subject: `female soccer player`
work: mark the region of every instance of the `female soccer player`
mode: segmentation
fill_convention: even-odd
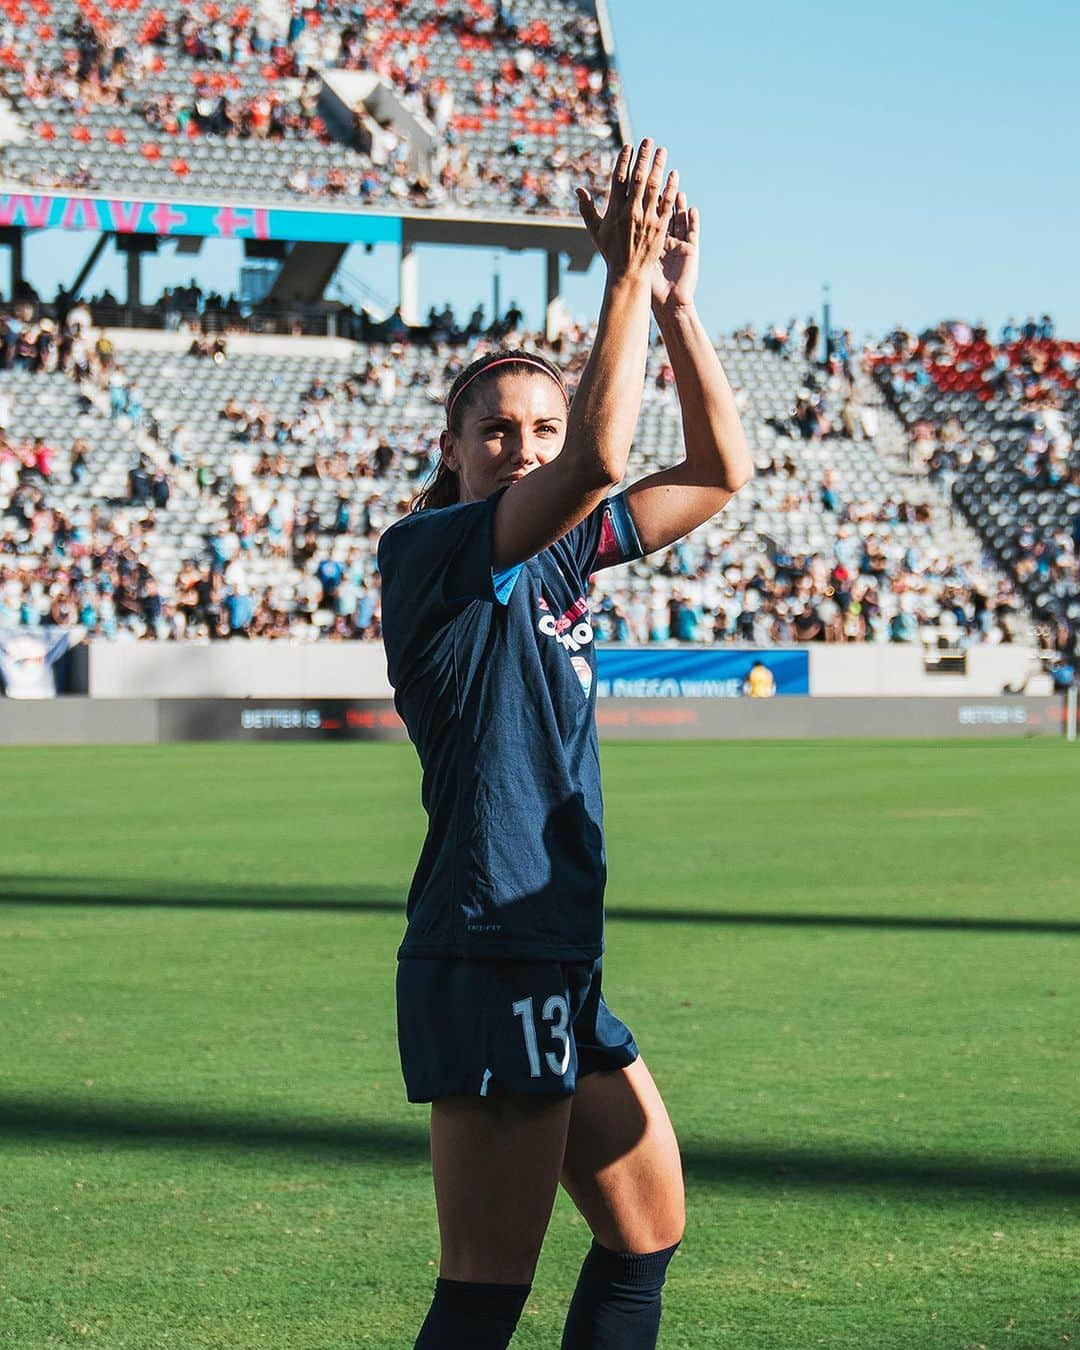
[[[421,758],[428,832],[411,888],[397,970],[398,1040],[408,1100],[431,1103],[431,1152],[442,1252],[434,1298],[415,1345],[421,1350],[500,1350],[508,1345],[525,1304],[560,1180],[594,1234],[566,1319],[562,1350],[642,1350],[656,1345],[665,1270],[683,1235],[684,1203],[680,1156],[667,1111],[629,1031],[601,997],[605,855],[595,713],[595,659],[587,593],[591,573],[662,549],[716,514],[752,472],[732,394],[693,303],[698,263],[698,219],[665,171],[666,151],[644,140],[634,162],[628,145],[618,157],[603,215],[582,189],[579,209],[606,262],[607,280],[595,343],[571,406],[559,370],[540,357],[516,350],[488,355],[462,371],[449,391],[437,477],[379,541],[384,638],[395,702]],[[650,297],[676,376],[687,448],[684,461],[609,497],[624,474],[639,409],[647,355]]]

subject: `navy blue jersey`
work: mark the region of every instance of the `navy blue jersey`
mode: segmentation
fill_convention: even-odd
[[[501,572],[492,568],[494,512],[505,486],[481,501],[412,513],[393,524],[379,540],[383,637],[395,703],[421,759],[428,832],[408,896],[408,927],[398,956],[548,957],[558,960],[593,960],[603,952],[603,903],[606,863],[595,711],[595,654],[587,594],[590,573],[643,555],[623,493],[608,499],[564,536],[527,561]]]

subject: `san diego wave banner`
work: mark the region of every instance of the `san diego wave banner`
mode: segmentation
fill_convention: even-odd
[[[597,649],[597,697],[670,698],[692,697],[739,698],[764,685],[765,695],[807,695],[809,691],[809,654],[803,651],[746,650],[686,648],[674,649],[629,649],[600,645]],[[759,670],[751,682],[751,669],[764,666],[772,682]]]

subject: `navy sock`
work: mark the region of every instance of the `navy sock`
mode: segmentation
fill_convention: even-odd
[[[668,1265],[679,1244],[648,1254],[617,1253],[601,1245],[594,1240],[582,1267],[566,1320],[560,1350],[655,1350],[661,1315],[661,1294]]]
[[[505,1350],[511,1339],[531,1289],[531,1284],[516,1285],[454,1281],[439,1277],[433,1301],[413,1350]]]

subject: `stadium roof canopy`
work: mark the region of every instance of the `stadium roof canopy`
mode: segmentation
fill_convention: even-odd
[[[595,251],[574,207],[572,182],[589,181],[595,192],[607,173],[602,158],[631,137],[606,0],[516,0],[512,17],[479,4],[450,13],[439,0],[410,0],[368,16],[363,67],[334,46],[334,25],[314,21],[320,41],[274,12],[273,62],[197,50],[177,38],[189,12],[181,0],[124,0],[124,26],[85,0],[56,0],[56,23],[36,25],[16,15],[13,46],[0,56],[30,82],[11,81],[0,104],[0,242],[11,247],[12,280],[21,280],[25,232],[45,228],[98,235],[73,289],[80,288],[110,238],[128,259],[128,305],[139,306],[140,257],[170,238],[186,253],[198,252],[202,239],[241,239],[249,254],[283,262],[269,299],[318,302],[350,244],[389,243],[400,248],[401,317],[416,322],[418,243],[543,251],[549,303],[558,298],[564,257],[574,271],[586,269]],[[127,99],[72,98],[58,90],[44,102],[32,87],[38,65],[56,74],[70,66],[72,33],[86,29],[98,79],[112,80],[107,54],[120,29],[140,58]],[[253,112],[271,102],[291,118],[310,116],[303,136],[225,135],[245,107]],[[362,139],[393,126],[397,149],[408,146],[408,175],[358,191],[357,175],[385,162]],[[419,81],[441,102],[421,105],[409,83]],[[249,23],[243,6],[228,21],[238,35]],[[317,116],[311,117],[312,83],[318,86]],[[461,163],[442,162],[452,144]],[[234,120],[219,127],[224,106]]]
[[[238,204],[237,200],[183,200],[27,189],[21,185],[0,182],[0,227],[153,235],[159,239],[178,236],[334,243],[471,244],[515,249],[536,248],[567,253],[573,269],[587,266],[594,248],[579,220],[569,218],[499,215],[481,213],[391,212],[351,207],[346,210],[300,205],[290,207]]]
[[[326,207],[240,205],[236,200],[194,201],[38,190],[0,181],[0,243],[12,247],[12,279],[22,277],[22,239],[27,230],[50,229],[95,233],[99,237],[74,288],[79,288],[110,237],[142,240],[150,252],[161,239],[230,239],[280,243],[285,264],[273,290],[281,301],[318,299],[350,245],[387,243],[400,248],[400,312],[407,322],[418,321],[418,282],[416,244],[480,246],[545,252],[548,307],[558,299],[561,287],[561,258],[565,255],[571,271],[586,271],[595,253],[592,242],[579,220],[555,217],[501,216],[478,213],[392,213],[370,209],[333,210]],[[129,302],[138,304],[140,247],[127,248]]]

